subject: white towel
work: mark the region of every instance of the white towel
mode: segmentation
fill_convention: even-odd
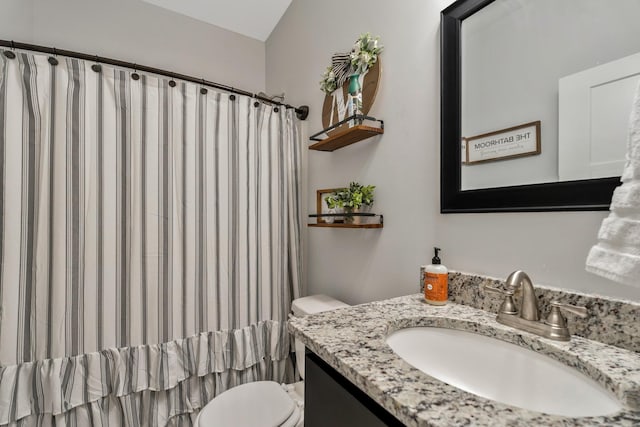
[[[611,213],[602,223],[598,236],[599,241],[589,252],[586,263],[586,270],[621,283],[640,287],[640,84],[635,95],[631,113],[626,162],[621,178],[622,184],[615,189],[610,208]]]

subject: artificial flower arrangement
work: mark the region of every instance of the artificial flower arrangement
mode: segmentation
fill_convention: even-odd
[[[328,66],[325,71],[320,82],[321,90],[327,94],[330,94],[337,89],[337,83],[336,76],[332,68],[332,66]]]
[[[377,62],[378,56],[384,48],[380,43],[379,37],[372,37],[368,32],[360,36],[355,42],[349,54],[334,54],[332,61],[333,65],[328,66],[323,74],[320,83],[320,89],[328,95],[332,93],[345,82],[350,75],[357,74],[364,74]],[[349,63],[346,64],[342,63],[342,58]]]
[[[382,52],[383,48],[379,41],[379,37],[374,38],[368,33],[366,33],[361,35],[352,48],[350,55],[351,69],[353,70],[353,74],[363,74],[367,72],[369,68],[373,66],[376,62],[380,53]]]

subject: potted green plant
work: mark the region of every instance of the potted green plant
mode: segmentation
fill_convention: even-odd
[[[345,222],[357,224],[363,223],[362,216],[348,215],[354,213],[363,213],[368,212],[374,201],[374,192],[375,186],[371,185],[364,186],[356,182],[351,182],[348,188],[338,189],[325,199],[329,210],[334,209],[338,214],[340,209],[344,209],[345,215]]]

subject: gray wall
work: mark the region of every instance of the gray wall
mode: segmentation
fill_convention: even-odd
[[[33,0],[2,0],[0,3],[0,36],[4,39],[14,40],[18,41],[31,40],[33,27]]]
[[[385,120],[385,134],[381,137],[361,142],[331,153],[309,151],[308,213],[315,211],[315,190],[343,186],[353,180],[376,186],[376,200],[373,210],[384,214],[385,224],[382,230],[312,228],[307,230],[308,293],[328,293],[352,304],[406,294],[417,290],[419,266],[430,260],[431,246],[442,245],[444,262],[448,263],[452,253],[449,242],[436,240],[435,232],[439,215],[439,130],[438,126],[439,114],[439,13],[448,1],[405,0],[398,2],[379,0],[326,1],[294,0],[267,42],[267,89],[274,92],[285,90],[293,104],[309,104],[311,109],[308,125],[309,134],[321,129],[321,111],[324,94],[320,91],[318,82],[333,53],[348,51],[359,34],[366,32],[380,36],[385,48],[382,58],[382,83],[370,114]]]
[[[448,268],[505,278],[514,269],[525,269],[538,284],[640,300],[640,289],[623,286],[584,272],[584,265],[589,248],[596,242],[597,230],[606,212],[555,213],[439,214],[439,14],[452,0],[391,2],[382,0],[323,1],[295,0],[267,42],[267,89],[271,92],[286,91],[293,104],[307,103],[312,107],[307,129],[312,133],[322,128],[320,117],[323,95],[317,86],[320,76],[334,52],[347,50],[359,33],[368,31],[381,37],[384,45],[382,86],[371,114],[385,120],[385,134],[381,139],[365,141],[331,153],[309,152],[308,212],[314,212],[315,190],[343,185],[352,180],[378,185],[375,210],[385,214],[385,227],[381,230],[307,229],[308,293],[327,293],[352,304],[416,292],[419,266],[430,261],[432,245],[443,247],[442,258]]]
[[[261,42],[179,14],[136,0],[3,0],[0,4],[0,38],[73,50],[142,64],[203,78],[255,92],[265,90],[265,45]]]

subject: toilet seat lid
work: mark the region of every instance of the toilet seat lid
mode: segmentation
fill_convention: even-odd
[[[269,381],[260,381],[240,385],[224,392],[208,403],[202,410],[199,416],[198,427],[214,426],[219,427],[254,427],[258,426],[273,427],[279,427],[292,416],[296,407],[295,403],[277,382]]]

